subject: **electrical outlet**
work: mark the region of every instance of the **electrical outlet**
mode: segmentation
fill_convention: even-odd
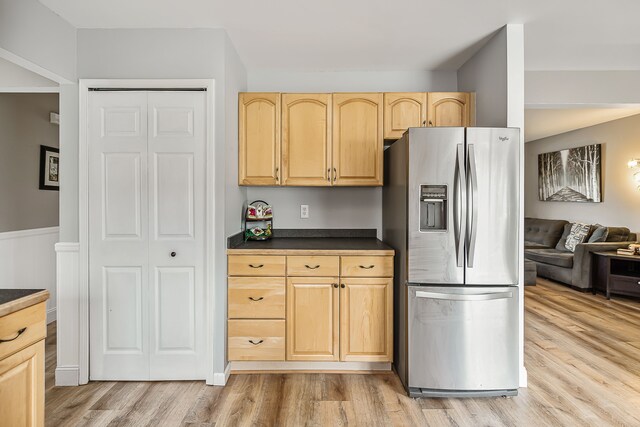
[[[308,219],[309,217],[309,205],[300,205],[300,218],[303,219]]]

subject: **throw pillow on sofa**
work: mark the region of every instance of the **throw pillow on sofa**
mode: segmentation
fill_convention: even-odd
[[[571,225],[571,230],[566,240],[565,246],[570,252],[575,252],[575,248],[579,243],[583,243],[587,238],[591,230],[591,225],[579,223],[575,223]]]
[[[603,226],[599,224],[596,224],[593,226],[595,229],[591,235],[588,240],[589,243],[605,242],[607,241],[608,233],[608,228]]]
[[[567,252],[568,250],[565,245],[568,237],[571,231],[572,223],[568,223],[564,225],[564,230],[562,235],[555,248],[557,250]]]
[[[630,230],[626,227],[608,227],[608,234],[606,240],[608,242],[625,242],[629,240]]]

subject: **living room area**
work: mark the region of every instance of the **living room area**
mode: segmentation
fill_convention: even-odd
[[[630,414],[637,413],[637,398],[640,394],[640,257],[637,244],[640,237],[640,145],[638,138],[640,127],[640,110],[631,104],[623,108],[586,108],[578,105],[604,101],[588,92],[572,97],[567,94],[568,89],[560,97],[577,102],[572,108],[531,108],[526,111],[524,240],[525,290],[525,363],[530,374],[530,389],[551,390],[559,405],[566,409],[567,425],[613,425]],[[558,103],[559,87],[549,88],[553,96],[538,95],[537,100],[549,104]],[[545,80],[534,74],[528,90],[536,94],[536,83]],[[538,370],[545,372],[544,380],[536,378]],[[565,75],[564,86],[569,87],[570,75]],[[581,87],[579,79],[574,78],[574,87]],[[617,97],[611,90],[607,101]],[[589,401],[587,412],[580,405]]]

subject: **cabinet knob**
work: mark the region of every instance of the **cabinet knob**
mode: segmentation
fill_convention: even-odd
[[[333,283],[335,284],[332,284],[334,288],[338,288],[338,284],[337,283]]]
[[[345,288],[346,287],[345,284],[341,284],[341,288]]]
[[[170,254],[170,255],[172,258],[176,256],[178,254],[174,251],[173,250]]]

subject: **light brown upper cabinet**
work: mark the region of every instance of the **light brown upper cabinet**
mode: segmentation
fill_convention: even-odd
[[[383,93],[335,93],[333,97],[333,178],[333,185],[344,186],[378,186],[383,184]]]
[[[473,118],[474,114],[472,102],[472,94],[459,92],[429,92],[427,95],[427,125],[431,127],[443,127],[452,126],[456,127],[471,126],[475,124]]]
[[[427,117],[427,93],[384,93],[384,139],[399,139],[408,128],[425,126]]]
[[[331,184],[331,124],[332,94],[282,94],[282,185],[305,186],[327,186]]]
[[[238,175],[239,185],[280,185],[280,144],[281,140],[280,129],[281,120],[280,116],[281,108],[280,101],[281,95],[277,93],[240,93],[239,98],[239,170]]]

